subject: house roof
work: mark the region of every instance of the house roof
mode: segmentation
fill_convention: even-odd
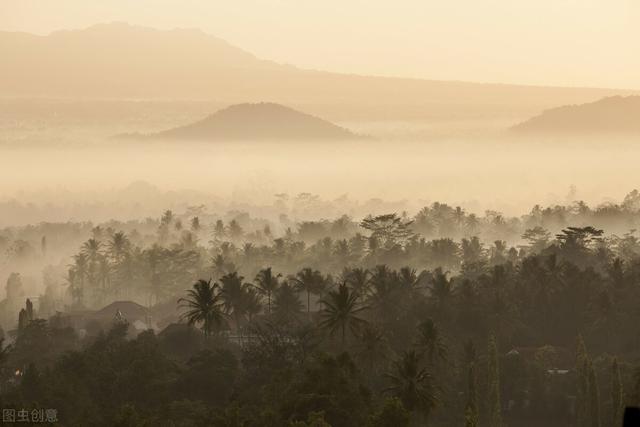
[[[141,305],[132,301],[115,301],[96,312],[92,317],[101,319],[108,318],[114,318],[119,310],[127,321],[132,321],[139,319],[145,319],[149,315],[148,309]]]

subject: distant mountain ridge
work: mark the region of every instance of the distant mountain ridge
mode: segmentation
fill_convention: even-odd
[[[550,109],[524,122],[512,127],[512,131],[520,133],[613,133],[617,134],[632,133],[640,133],[640,96],[614,96],[604,98],[594,102],[578,105],[571,105]]]
[[[330,122],[276,103],[246,103],[229,106],[197,122],[163,131],[145,135],[136,134],[124,136],[130,138],[158,139],[167,140],[191,140],[210,141],[227,140],[231,141],[242,140],[252,141],[267,140],[289,141],[318,140],[346,140],[366,138]]]
[[[353,75],[300,69],[292,66],[261,59],[220,39],[198,30],[158,30],[121,23],[97,25],[83,30],[59,31],[46,36],[0,31],[0,55],[3,59],[0,69],[0,95],[7,97],[26,97],[116,99],[212,100],[223,103],[258,102],[266,99],[276,102],[295,106],[333,120],[342,120],[450,118],[454,115],[473,118],[490,113],[525,116],[555,105],[586,102],[606,96],[632,93],[624,90],[522,86]]]

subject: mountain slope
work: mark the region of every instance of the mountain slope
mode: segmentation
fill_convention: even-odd
[[[513,127],[513,131],[521,133],[573,133],[577,134],[600,133],[640,133],[640,96],[614,96],[601,99],[595,102],[585,104],[564,106],[544,111],[543,113]]]
[[[0,76],[6,77],[0,83],[2,90],[14,95],[89,97],[158,97],[179,95],[183,89],[189,96],[196,87],[205,91],[218,74],[246,70],[267,70],[278,66],[271,62],[259,60],[252,55],[221,40],[197,30],[180,30],[162,31],[119,23],[97,25],[83,30],[59,31],[43,37],[22,33],[0,32],[0,51],[5,59]]]
[[[3,59],[0,69],[0,95],[7,97],[21,97],[213,100],[224,103],[257,102],[267,99],[280,103],[296,106],[331,119],[430,119],[458,117],[479,118],[491,113],[522,117],[556,105],[587,102],[606,96],[631,93],[621,90],[539,87],[364,76],[305,70],[260,59],[219,39],[196,30],[179,30],[163,31],[117,23],[99,25],[82,30],[55,32],[47,36],[38,36],[22,33],[0,32],[0,55]]]
[[[246,103],[231,106],[221,110],[195,123],[144,136],[144,138],[171,140],[200,140],[204,141],[227,140],[343,140],[364,138],[332,123],[275,103],[262,103],[252,104]]]

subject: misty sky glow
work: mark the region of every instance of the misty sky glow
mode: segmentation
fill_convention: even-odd
[[[361,74],[393,75],[436,79],[574,86],[596,86],[640,89],[640,25],[640,4],[633,0],[484,0],[459,0],[455,1],[409,0],[394,2],[379,0],[326,1],[272,0],[222,0],[213,2],[206,0],[111,0],[107,2],[94,0],[1,0],[0,5],[0,30],[21,31],[46,34],[54,30],[86,27],[97,23],[117,20],[160,28],[197,27],[222,38],[261,57],[304,67]]]

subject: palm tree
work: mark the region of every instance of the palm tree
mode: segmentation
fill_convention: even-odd
[[[383,264],[375,267],[370,280],[371,286],[368,300],[370,305],[375,309],[377,315],[384,322],[392,322],[400,317],[402,312],[406,310],[407,304],[410,300],[411,295],[408,291],[411,289],[402,286],[400,279],[396,271],[392,271],[388,266]]]
[[[268,267],[260,270],[256,276],[255,280],[256,286],[260,292],[267,296],[268,308],[268,313],[271,314],[271,300],[273,292],[278,289],[279,285],[279,279],[282,274],[272,275],[272,268]]]
[[[345,269],[343,276],[343,280],[350,285],[352,289],[356,292],[361,300],[367,293],[370,283],[371,273],[368,269],[358,268],[354,268],[352,269]]]
[[[234,270],[235,266],[230,262],[228,262],[222,254],[217,254],[212,260],[212,268],[214,277],[220,277]]]
[[[102,254],[101,253],[102,245],[100,241],[94,238],[91,238],[84,243],[81,248],[81,254],[85,255],[88,263],[87,274],[89,281],[90,285],[96,285],[97,277],[97,272],[99,260]]]
[[[234,315],[233,316],[236,329],[239,333],[241,326],[241,320],[247,312],[248,302],[247,291],[250,285],[243,283],[244,276],[239,276],[235,271],[227,274],[220,278],[221,286],[221,297],[226,314]]]
[[[446,317],[453,295],[453,287],[452,280],[447,277],[447,272],[443,272],[439,266],[434,271],[429,288],[430,292],[430,299],[434,307],[436,312],[441,320]]]
[[[401,400],[407,410],[420,414],[426,420],[430,413],[436,406],[438,402],[436,394],[436,389],[432,376],[420,363],[420,355],[413,351],[408,351],[403,353],[400,359],[394,362],[392,371],[386,375],[392,384],[385,391],[390,393]]]
[[[289,323],[293,320],[297,319],[304,307],[296,291],[290,284],[285,282],[274,292],[274,314],[277,319],[284,323]]]
[[[85,254],[91,262],[96,261],[99,255],[102,248],[102,243],[94,238],[91,238],[82,244],[81,252]]]
[[[409,291],[414,291],[418,283],[419,279],[415,269],[411,269],[410,267],[402,267],[399,272],[399,281],[402,287]]]
[[[438,327],[432,319],[428,319],[418,325],[418,338],[416,344],[418,347],[424,349],[429,360],[429,363],[433,365],[435,360],[446,361],[447,355],[447,346]]]
[[[368,323],[358,334],[358,347],[357,358],[361,361],[371,374],[377,374],[382,361],[386,361],[391,351],[386,338],[382,330],[378,327]]]
[[[245,305],[249,323],[251,323],[254,315],[259,314],[263,309],[261,297],[256,289],[252,288],[248,288],[245,295],[246,301]]]
[[[298,290],[306,292],[307,296],[307,313],[310,318],[310,296],[312,293],[316,293],[321,289],[323,278],[321,273],[317,270],[313,270],[307,267],[298,272],[291,280],[295,283]]]
[[[152,247],[144,251],[144,257],[146,259],[149,289],[148,287],[149,295],[149,306],[151,303],[152,296],[154,293],[159,296],[163,281],[163,277],[160,271],[165,264],[167,253],[165,249],[157,244],[154,244]]]
[[[77,306],[81,305],[81,296],[79,293],[80,287],[78,286],[76,277],[77,275],[75,267],[70,267],[67,271],[67,275],[65,278],[68,284],[66,291],[72,298],[72,306]]]
[[[109,254],[113,260],[117,263],[121,261],[124,256],[130,249],[131,244],[128,238],[124,232],[117,232],[113,234],[111,239],[107,245]]]
[[[183,308],[187,310],[180,316],[182,320],[186,319],[189,325],[194,325],[202,322],[202,329],[206,337],[210,336],[215,327],[220,326],[224,320],[223,305],[221,301],[221,296],[216,283],[211,284],[211,280],[207,281],[200,279],[193,285],[193,289],[187,290],[187,297],[178,299],[179,308]]]
[[[97,273],[99,282],[101,286],[100,290],[101,298],[105,298],[109,288],[110,284],[111,266],[107,257],[105,256],[101,256],[98,261],[98,271]]]
[[[138,248],[137,252],[125,252],[120,262],[114,265],[112,285],[113,286],[115,295],[119,295],[122,290],[129,292],[137,271],[137,266],[140,260],[140,252]]]
[[[83,306],[83,300],[85,280],[88,275],[88,260],[86,255],[82,252],[73,256],[74,264],[70,266],[68,273],[69,291],[71,294],[74,304],[79,306]]]
[[[322,302],[324,306],[321,313],[323,319],[320,326],[329,330],[332,336],[337,330],[341,330],[341,341],[344,346],[346,335],[346,330],[349,329],[353,332],[357,331],[358,327],[367,322],[356,315],[368,308],[360,305],[357,294],[349,289],[345,284],[341,284],[337,290],[330,291]]]
[[[390,277],[392,273],[391,269],[385,264],[376,265],[371,275],[370,282],[374,287],[381,287],[386,285],[389,281]]]
[[[346,239],[340,239],[335,244],[335,248],[332,254],[337,258],[337,262],[341,263],[343,265],[347,264],[349,260],[350,256],[350,250],[348,242]]]

